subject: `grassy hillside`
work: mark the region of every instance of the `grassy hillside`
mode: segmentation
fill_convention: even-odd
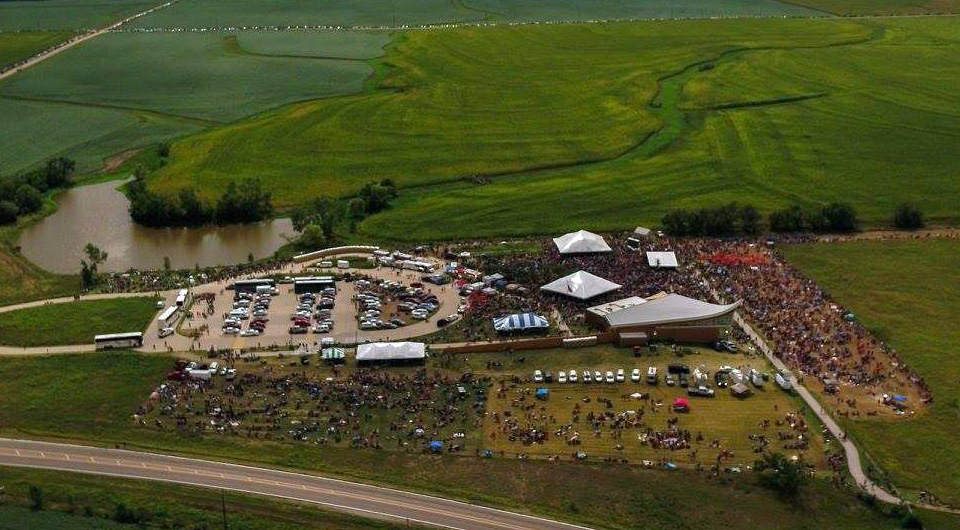
[[[0,481],[4,486],[4,506],[0,508],[0,530],[120,530],[177,528],[186,529],[223,528],[222,500],[226,506],[228,527],[235,530],[398,530],[402,526],[325,510],[313,506],[230,492],[224,493],[215,490],[161,483],[102,477],[73,473],[0,467]],[[36,511],[22,507],[31,505],[29,490],[31,486],[40,487],[44,497],[44,510]],[[116,522],[118,509],[122,504],[138,521],[123,524]]]
[[[288,208],[315,195],[348,195],[369,180],[390,177],[407,189],[396,208],[361,224],[362,233],[391,239],[414,240],[549,233],[582,227],[617,229],[658,221],[670,209],[739,200],[769,210],[796,202],[815,206],[841,198],[853,202],[867,223],[886,223],[899,201],[918,201],[932,218],[947,221],[959,217],[950,196],[960,191],[953,167],[955,138],[960,137],[960,98],[953,88],[960,79],[960,18],[867,21],[805,20],[731,20],[485,28],[408,32],[384,60],[393,67],[374,93],[296,105],[205,133],[175,145],[173,162],[150,181],[156,189],[171,191],[197,181],[211,195],[239,176],[261,176],[273,185],[277,205]],[[474,175],[493,176],[492,182],[472,183]]]
[[[899,521],[884,516],[867,507],[846,490],[838,490],[820,480],[812,480],[800,496],[787,501],[759,486],[752,475],[728,476],[717,479],[690,472],[668,472],[605,464],[552,464],[545,461],[485,460],[472,457],[408,455],[392,452],[280,443],[234,437],[187,438],[136,426],[130,415],[161,380],[173,361],[170,357],[125,353],[0,359],[0,395],[4,395],[4,407],[0,408],[0,434],[94,441],[109,445],[123,441],[126,445],[209,457],[215,455],[234,460],[302,469],[388,484],[587,523],[592,527],[619,529],[634,528],[641,519],[647,528],[680,530],[701,528],[736,529],[746,524],[762,528],[871,530],[896,528]],[[91,479],[103,490],[103,479]],[[48,384],[54,373],[58,384]]]
[[[843,16],[867,15],[923,15],[953,13],[960,13],[960,3],[956,0],[806,0],[793,0],[791,3]]]
[[[31,56],[71,37],[75,33],[67,31],[37,31],[35,32],[24,32],[6,33],[0,32],[0,68]]]
[[[143,0],[21,0],[0,2],[0,30],[51,30],[64,29],[75,30],[99,28],[139,12],[145,11],[164,2],[158,1],[154,2]]]
[[[88,344],[92,343],[94,335],[101,334],[144,331],[156,312],[157,297],[145,296],[143,297],[90,300],[44,305],[0,313],[0,345],[25,347]]]
[[[182,2],[137,21],[132,25],[144,27],[221,27],[259,25],[281,26],[312,25],[367,26],[414,26],[427,24],[532,21],[577,21],[623,19],[702,18],[721,16],[793,16],[816,15],[816,11],[796,5],[769,0],[687,0],[681,3],[664,0],[594,0],[589,3],[572,0],[513,1],[501,0],[408,0],[404,2],[384,2],[376,0],[350,0],[333,3],[273,0],[191,0]]]
[[[812,45],[866,37],[866,28],[844,22],[746,21],[712,21],[524,27],[475,28],[410,32],[392,48],[384,62],[393,67],[375,93],[312,102],[269,113],[175,144],[172,164],[151,180],[154,188],[171,190],[198,180],[210,194],[238,176],[256,174],[275,184],[274,197],[281,207],[290,206],[318,194],[349,195],[369,180],[392,177],[403,187],[415,187],[479,175],[495,175],[557,166],[576,166],[629,153],[674,116],[648,105],[658,91],[657,79],[734,47]],[[565,173],[583,177],[582,166]],[[419,206],[405,214],[412,218],[421,212]],[[535,179],[518,178],[527,184]]]
[[[960,478],[953,463],[960,462],[960,442],[957,437],[958,408],[960,404],[957,376],[960,371],[960,332],[954,324],[960,317],[960,248],[955,240],[902,240],[796,246],[783,249],[787,256],[806,273],[826,287],[833,297],[854,312],[865,325],[895,348],[901,357],[926,380],[932,389],[935,400],[929,413],[918,419],[900,422],[852,422],[849,426],[868,451],[893,478],[897,485],[908,490],[927,490],[954,504],[960,503]]]

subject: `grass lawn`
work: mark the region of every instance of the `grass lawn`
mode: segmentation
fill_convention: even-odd
[[[76,473],[0,467],[0,482],[4,487],[4,506],[0,508],[0,527],[4,530],[128,530],[136,528],[221,528],[223,523],[222,507],[225,500],[228,527],[237,530],[399,530],[402,526],[321,509],[311,505],[281,501],[270,498],[226,492],[223,497],[215,490],[153,482],[101,477]],[[32,485],[43,490],[44,508],[41,512],[25,508],[30,505],[29,490]],[[136,515],[140,522],[122,524],[115,521],[120,504]]]
[[[156,297],[143,297],[90,300],[44,305],[0,313],[0,344],[8,346],[44,346],[90,344],[96,334],[144,331],[156,312]]]
[[[955,354],[960,345],[960,332],[953,323],[960,317],[960,248],[955,240],[904,240],[900,241],[870,241],[785,247],[784,252],[790,260],[827,289],[835,299],[854,312],[865,325],[894,348],[907,364],[922,376],[931,388],[935,400],[928,414],[911,421],[883,422],[857,421],[848,423],[848,427],[870,455],[888,472],[898,487],[908,491],[926,490],[955,505],[960,503],[960,478],[955,464],[960,461],[960,441],[957,436],[958,410],[960,403],[957,376],[960,371],[960,358]]]
[[[75,33],[67,31],[38,31],[34,32],[0,33],[0,68],[31,56],[71,37]]]
[[[99,28],[162,3],[142,0],[19,0],[0,2],[0,30],[6,31],[15,30],[78,30]]]
[[[960,3],[956,0],[822,0],[791,0],[791,3],[843,16],[860,15],[924,15],[954,13],[960,12]]]
[[[128,353],[111,353],[68,356],[0,359],[0,395],[4,395],[4,407],[0,411],[0,435],[88,441],[111,446],[121,441],[133,447],[319,472],[417,490],[585,523],[593,527],[620,529],[635,528],[638,520],[650,529],[742,528],[744,524],[800,530],[814,528],[856,530],[895,529],[898,522],[867,507],[846,490],[837,490],[820,479],[812,480],[800,496],[788,501],[759,486],[751,475],[714,477],[683,471],[674,473],[598,463],[550,463],[540,460],[478,459],[471,456],[426,456],[385,451],[354,450],[343,447],[247,440],[243,437],[213,437],[189,438],[137,427],[130,417],[133,410],[163,378],[173,359],[168,357]],[[89,478],[101,490],[112,491],[119,488],[103,488],[104,478]],[[156,485],[145,485],[146,491],[155,491]],[[48,384],[55,373],[58,384]]]

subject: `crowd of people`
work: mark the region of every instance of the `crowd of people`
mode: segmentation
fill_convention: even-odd
[[[269,273],[290,264],[290,260],[268,259],[255,262],[228,266],[198,267],[192,270],[168,270],[146,271],[132,270],[125,272],[104,274],[96,288],[96,292],[109,293],[140,292],[156,292],[215,282],[222,282]]]
[[[381,448],[387,445],[398,450],[425,451],[431,442],[441,442],[449,452],[462,450],[465,433],[480,426],[484,416],[486,382],[467,376],[458,379],[421,369],[396,373],[388,370],[362,369],[346,373],[339,367],[313,369],[294,360],[290,365],[267,364],[247,369],[232,382],[220,377],[203,380],[168,381],[159,387],[136,414],[142,425],[165,429],[170,424],[185,435],[220,434],[272,440],[341,445],[357,448]]]

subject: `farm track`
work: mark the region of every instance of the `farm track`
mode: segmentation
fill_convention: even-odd
[[[60,105],[65,105],[121,111],[164,120],[169,120],[208,127],[211,126],[222,125],[225,123],[219,121],[176,114],[153,110],[134,107],[88,102],[10,95],[0,95],[2,99]]]

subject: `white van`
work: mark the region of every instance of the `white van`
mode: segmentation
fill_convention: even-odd
[[[649,366],[647,374],[647,380],[648,384],[655,385],[658,381],[658,374],[656,366]]]

